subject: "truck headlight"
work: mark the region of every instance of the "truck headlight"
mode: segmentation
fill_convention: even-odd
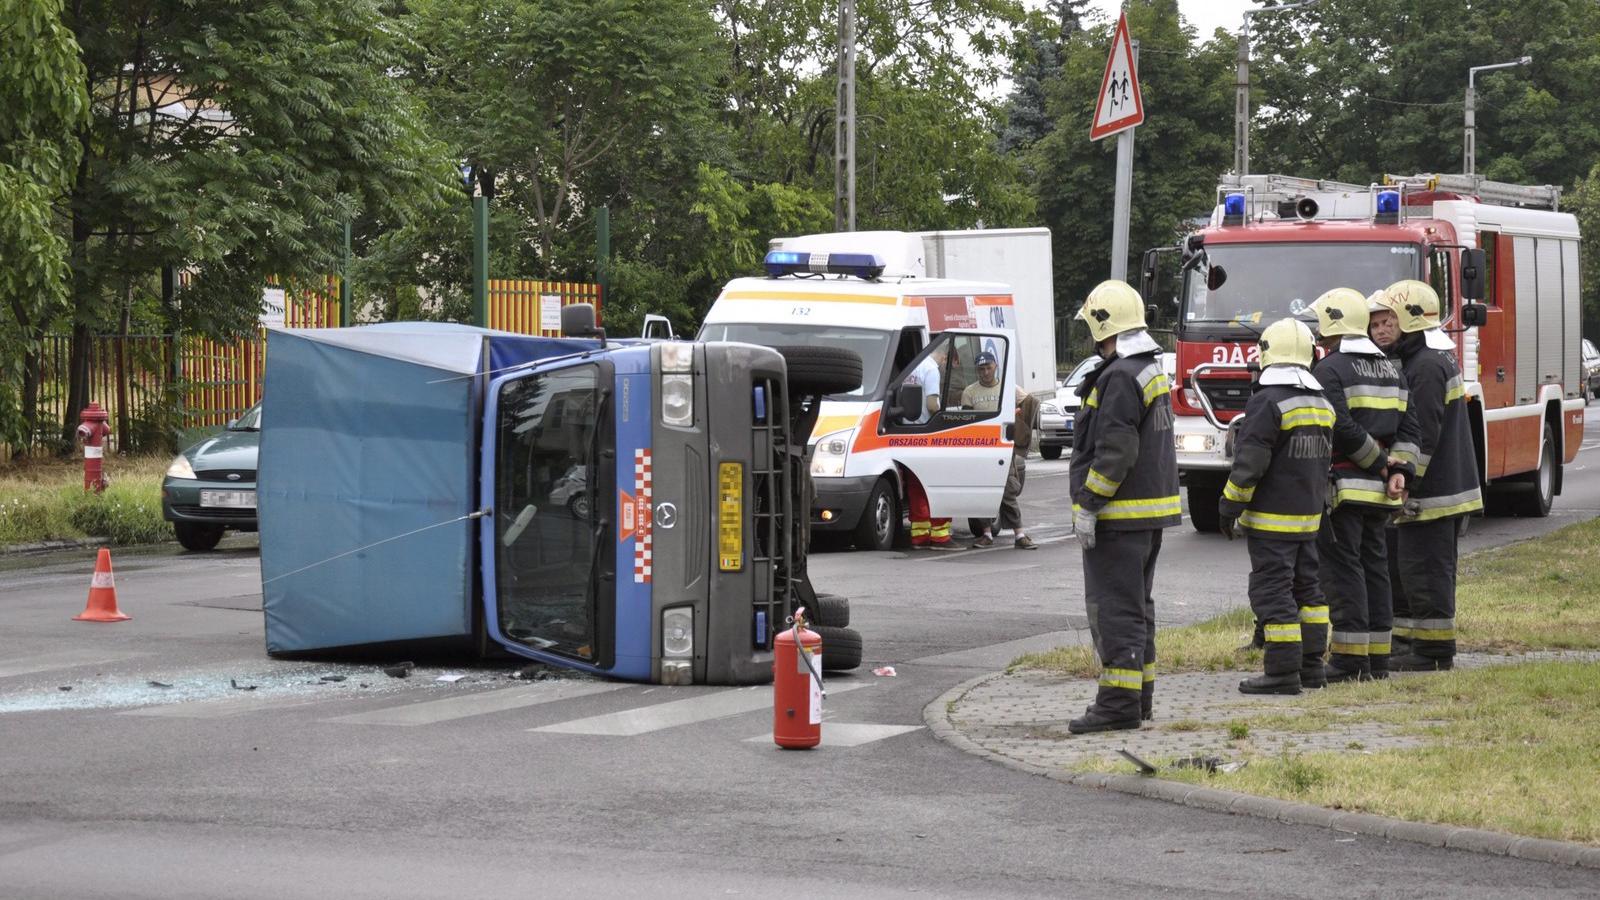
[[[197,479],[196,475],[189,460],[184,455],[179,455],[170,464],[165,473],[167,477],[182,479]]]
[[[661,367],[663,372],[672,373],[688,373],[692,371],[693,355],[694,344],[686,342],[669,342],[661,344]]]
[[[663,374],[661,381],[661,419],[664,424],[678,426],[692,426],[694,417],[693,404],[694,383],[692,374]]]
[[[1215,451],[1217,445],[1216,436],[1207,434],[1187,433],[1175,435],[1175,448],[1177,452],[1186,453],[1202,453]]]
[[[846,460],[848,454],[850,431],[846,430],[829,434],[819,438],[814,447],[810,472],[813,477],[843,477]]]
[[[686,658],[693,656],[694,642],[694,620],[692,607],[676,607],[662,611],[662,657],[667,658]]]

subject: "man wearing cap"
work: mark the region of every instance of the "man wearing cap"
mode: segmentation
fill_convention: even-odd
[[[1410,646],[1390,660],[1391,671],[1451,670],[1456,649],[1455,594],[1458,540],[1469,516],[1483,507],[1463,379],[1454,358],[1455,342],[1440,330],[1440,299],[1432,287],[1422,281],[1404,280],[1387,287],[1382,302],[1397,318],[1400,335],[1396,345],[1409,391],[1408,419],[1393,448],[1393,455],[1415,468],[1415,476],[1397,523],[1398,567],[1402,589],[1394,593],[1394,637],[1397,645],[1404,639]]]
[[[1110,279],[1092,290],[1075,318],[1085,323],[1103,362],[1086,376],[1078,391],[1084,402],[1077,420],[1069,478],[1073,504],[1073,531],[1083,551],[1086,610],[1102,671],[1094,703],[1067,727],[1075,734],[1137,728],[1153,715],[1155,664],[1153,580],[1163,529],[1181,524],[1169,380],[1159,360],[1160,346],[1147,334],[1141,297],[1125,282]]]
[[[992,547],[996,528],[1014,530],[1014,548],[1028,550],[1037,549],[1037,545],[1026,534],[1022,524],[1019,498],[1026,479],[1026,457],[1038,428],[1039,400],[1019,387],[1015,389],[1016,406],[1013,433],[1013,453],[1001,505],[997,527],[993,519],[982,520],[982,526],[975,535],[974,548]],[[1000,383],[997,374],[997,362],[993,354],[986,351],[979,354],[976,359],[979,380],[962,391],[962,405],[966,408],[991,411],[999,408]]]

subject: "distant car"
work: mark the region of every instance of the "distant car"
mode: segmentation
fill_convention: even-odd
[[[249,532],[257,531],[256,477],[261,423],[261,407],[258,403],[217,433],[189,447],[176,457],[166,471],[162,487],[163,517],[172,523],[179,543],[188,550],[204,552],[214,549],[227,529]]]
[[[1586,391],[1589,398],[1600,399],[1600,351],[1590,339],[1583,339],[1581,343],[1582,349],[1582,361],[1585,377]]]
[[[565,508],[574,519],[587,520],[590,512],[590,500],[587,492],[588,486],[587,465],[577,464],[571,467],[555,485],[550,495],[551,503]]]
[[[1098,364],[1100,357],[1090,356],[1079,363],[1059,387],[1054,397],[1041,403],[1040,419],[1042,432],[1040,450],[1042,457],[1051,460],[1058,459],[1064,451],[1070,449],[1073,438],[1075,417],[1082,402],[1076,392],[1090,370]],[[1172,353],[1163,353],[1160,358],[1169,380],[1174,378],[1176,369],[1176,355]]]

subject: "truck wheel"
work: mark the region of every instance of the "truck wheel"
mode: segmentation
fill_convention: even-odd
[[[1040,447],[1040,453],[1043,459],[1050,460],[1058,460],[1062,455],[1064,447],[1049,445]]]
[[[818,625],[813,628],[822,639],[823,670],[828,672],[853,670],[859,667],[862,660],[863,643],[861,634],[852,628],[833,627]]]
[[[174,530],[178,541],[185,549],[196,552],[205,552],[213,550],[219,544],[224,532],[224,526],[218,524],[183,522],[174,522]]]
[[[1541,459],[1538,469],[1532,475],[1532,482],[1511,498],[1512,510],[1517,516],[1539,518],[1547,517],[1553,505],[1556,476],[1555,441],[1552,428],[1547,421],[1544,426],[1542,438]]]
[[[875,484],[853,533],[854,542],[861,549],[882,551],[892,549],[899,527],[901,517],[892,483],[888,478],[880,478]]]
[[[1218,506],[1226,476],[1216,473],[1195,471],[1188,474],[1186,489],[1190,518],[1195,530],[1204,533],[1214,533],[1219,530],[1220,520]]]
[[[832,347],[814,346],[784,346],[775,348],[786,360],[788,386],[791,395],[821,395],[845,393],[859,388],[862,383],[862,365],[860,356],[852,351]]]
[[[850,623],[850,606],[848,598],[834,594],[818,593],[815,597],[815,603],[811,610],[812,618],[816,625],[834,628],[847,628]]]

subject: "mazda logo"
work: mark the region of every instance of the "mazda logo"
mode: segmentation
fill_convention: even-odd
[[[656,526],[663,529],[672,529],[676,523],[677,510],[674,503],[664,502],[656,505],[654,517]]]

